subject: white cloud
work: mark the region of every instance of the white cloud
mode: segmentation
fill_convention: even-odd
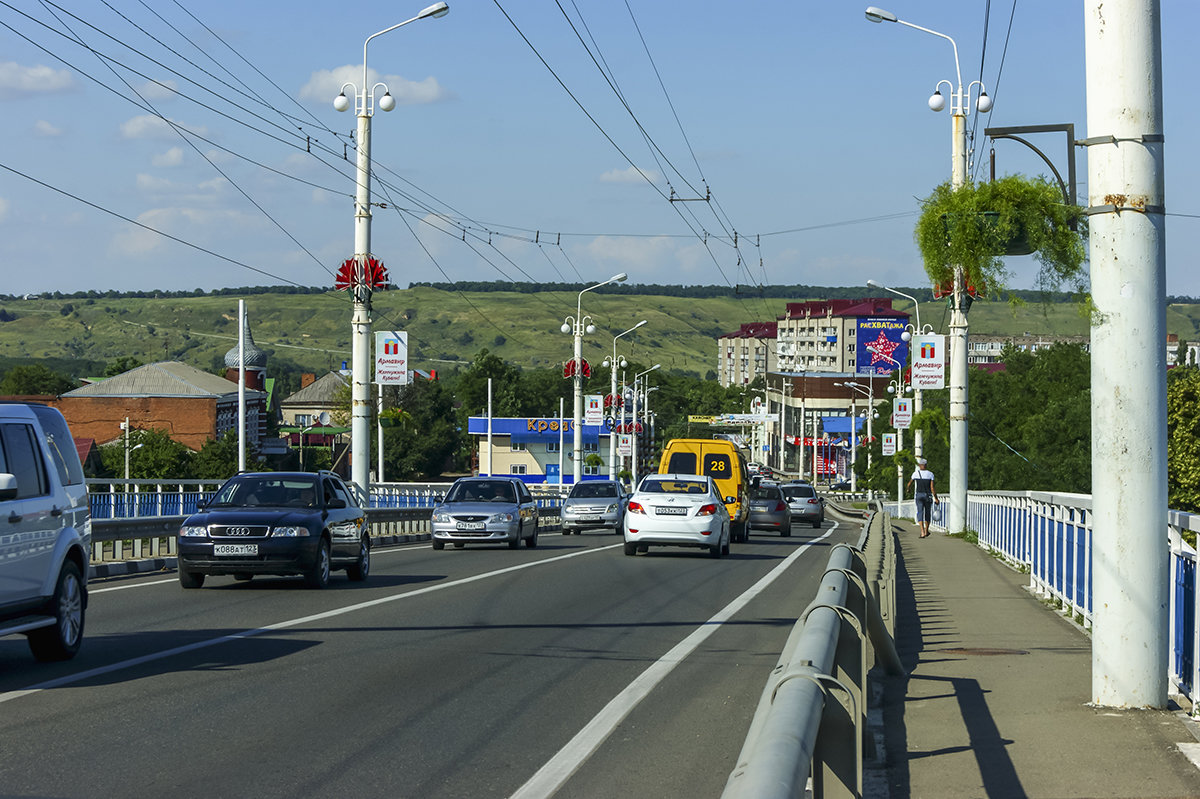
[[[661,266],[666,266],[674,262],[676,246],[674,241],[665,237],[650,237],[642,238],[611,236],[600,236],[593,239],[586,247],[586,253],[597,262],[613,264],[632,274],[635,269],[646,269]]]
[[[5,99],[36,94],[63,91],[74,86],[70,70],[58,70],[45,66],[26,67],[14,62],[0,62],[0,98]]]
[[[172,147],[164,152],[153,156],[151,160],[152,165],[156,167],[172,167],[181,165],[183,161],[183,150],[179,147]]]
[[[138,90],[142,97],[148,100],[155,101],[174,99],[177,94],[177,83],[172,80],[162,80],[157,82],[151,81],[145,82]]]
[[[412,105],[432,103],[447,99],[451,96],[438,82],[436,78],[430,76],[421,81],[412,81],[397,75],[382,76],[374,70],[368,69],[368,83],[372,86],[379,82],[385,83],[398,105]],[[320,70],[313,72],[309,80],[300,90],[299,95],[301,99],[331,104],[345,83],[359,84],[362,79],[362,68],[350,65],[328,70]]]
[[[63,133],[63,130],[44,120],[38,120],[33,127],[36,135],[43,138],[51,138],[59,136]]]
[[[120,125],[121,135],[127,139],[144,139],[168,141],[177,140],[179,135],[163,118],[152,115],[139,115],[128,120]],[[171,120],[191,132],[203,136],[207,136],[207,129],[202,126],[194,127],[184,125],[176,120]]]
[[[0,221],[6,220],[10,206],[10,204],[8,200],[0,196]]]
[[[599,178],[601,182],[616,183],[640,183],[648,180],[652,183],[657,183],[659,179],[659,173],[654,170],[645,170],[632,166],[622,170],[610,170],[602,174]]]
[[[139,215],[136,221],[154,230],[136,226],[131,226],[111,239],[110,248],[116,256],[144,257],[164,249],[166,245],[177,245],[161,233],[173,235],[182,240],[201,246],[208,246],[227,241],[231,231],[245,228],[245,215],[229,209],[210,209],[179,207],[169,207],[150,210]]]

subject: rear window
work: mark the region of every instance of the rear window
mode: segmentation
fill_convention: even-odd
[[[777,486],[760,486],[752,491],[752,499],[763,500],[777,500],[781,498],[781,489]]]
[[[84,483],[84,476],[75,444],[64,417],[56,410],[45,406],[29,405],[37,418],[45,434],[55,467],[59,474],[61,483],[65,485],[76,485]]]
[[[640,491],[644,493],[683,494],[706,494],[708,490],[708,481],[688,480],[661,480],[648,478],[642,483]]]
[[[816,495],[814,487],[809,486],[784,486],[783,491],[784,495],[789,499],[794,498],[811,498]]]
[[[669,460],[667,472],[677,474],[698,474],[696,455],[694,452],[683,451],[673,453]]]

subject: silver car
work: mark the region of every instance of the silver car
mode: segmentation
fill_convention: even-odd
[[[729,553],[730,531],[730,518],[723,499],[713,479],[708,476],[673,474],[659,474],[646,477],[629,500],[624,525],[624,554],[629,555],[647,551],[649,545],[695,547],[707,549],[710,555],[717,558]]]
[[[499,477],[470,477],[457,480],[442,502],[434,508],[432,516],[432,547],[440,551],[449,542],[459,549],[468,543],[506,543],[511,550],[517,548],[523,539],[530,548],[536,547],[538,534],[538,510],[529,490],[519,478]]]
[[[783,494],[787,499],[793,521],[808,522],[814,528],[820,528],[824,521],[825,499],[817,494],[816,490],[812,485],[805,483],[795,483],[782,486]]]
[[[751,490],[749,529],[777,531],[784,537],[790,537],[792,522],[791,510],[779,484],[763,482]]]
[[[561,509],[563,535],[578,534],[587,529],[608,529],[613,533],[621,533],[628,495],[623,485],[617,480],[596,480],[577,483],[572,488]]]

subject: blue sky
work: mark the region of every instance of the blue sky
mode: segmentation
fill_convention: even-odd
[[[417,22],[372,40],[367,64],[398,100],[396,110],[374,116],[372,149],[377,173],[372,247],[398,285],[427,280],[593,281],[626,271],[632,283],[862,285],[869,278],[900,287],[926,284],[912,235],[919,199],[949,177],[951,116],[930,112],[925,103],[938,81],[955,77],[950,43],[907,27],[867,22],[863,3],[769,0],[748,4],[694,0],[453,0],[448,16]],[[111,2],[78,1],[67,7],[26,4],[29,17],[0,5],[0,214],[6,293],[91,289],[183,289],[272,284],[331,285],[338,265],[353,253],[353,150],[341,159],[356,119],[331,107],[341,82],[361,80],[363,39],[420,11],[425,0],[410,2]],[[983,127],[1074,122],[1080,139],[1086,131],[1083,4],[1077,0],[991,1],[985,56],[985,0],[883,0],[898,17],[956,38],[964,83],[982,76],[995,107],[975,123],[975,175],[986,178],[989,148]],[[1200,22],[1200,3],[1162,0],[1167,220],[1167,292],[1199,296],[1200,174],[1188,145],[1198,128],[1193,33]],[[1019,143],[995,145],[998,174],[1048,171]],[[1064,140],[1050,136],[1034,139],[1066,173]],[[1012,258],[1012,287],[1032,287],[1033,264]],[[1086,197],[1086,155],[1077,149],[1081,199]],[[637,120],[625,109],[593,58],[604,67]],[[182,137],[156,113],[195,134]]]

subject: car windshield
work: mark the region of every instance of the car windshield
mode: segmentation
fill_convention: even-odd
[[[648,479],[642,482],[640,491],[644,493],[679,494],[708,494],[708,486],[706,482],[695,480],[656,480]]]
[[[810,486],[799,485],[801,486],[786,486],[782,489],[784,494],[789,500],[795,498],[811,498],[815,496],[815,490]]]
[[[617,494],[616,484],[605,482],[590,483],[584,482],[574,486],[569,495],[569,498],[615,498]]]
[[[778,500],[781,495],[779,487],[775,486],[760,486],[752,491],[752,499],[761,500]]]
[[[516,504],[516,496],[512,484],[506,481],[488,481],[473,480],[456,483],[446,497],[446,502],[502,502]]]
[[[271,506],[278,507],[316,507],[318,495],[315,478],[306,476],[282,477],[275,475],[239,477],[232,479],[223,486],[209,504],[210,506],[235,507]]]

